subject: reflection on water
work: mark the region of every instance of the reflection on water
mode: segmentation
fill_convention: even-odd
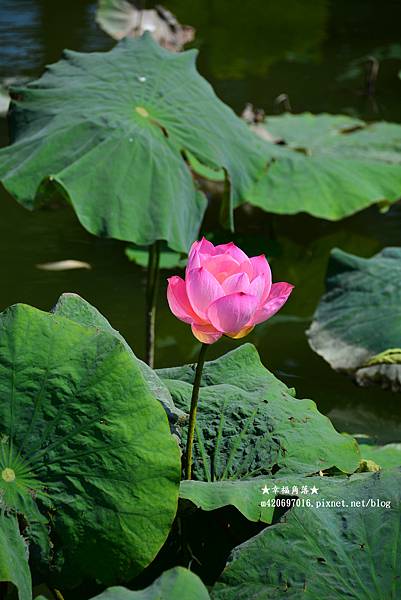
[[[236,0],[171,0],[163,3],[182,21],[197,28],[195,44],[200,50],[198,64],[201,71],[214,85],[218,94],[238,112],[249,101],[271,113],[278,110],[274,100],[282,91],[288,93],[294,110],[341,112],[364,117],[401,121],[399,102],[401,82],[396,75],[401,66],[397,57],[387,58],[380,67],[375,106],[360,94],[362,81],[357,78],[340,78],[357,60],[372,51],[398,41],[400,4],[390,0],[378,9],[375,1],[289,0],[284,6],[272,0],[243,2]],[[387,245],[400,245],[401,207],[395,206],[385,215],[373,208],[340,223],[328,223],[305,216],[285,217],[268,215],[256,209],[237,211],[237,242],[252,254],[265,252],[271,260],[275,279],[294,282],[297,288],[282,313],[253,332],[248,341],[257,344],[264,363],[298,391],[299,396],[312,397],[342,430],[369,433],[384,441],[400,440],[401,414],[399,396],[373,388],[360,390],[346,376],[335,374],[324,361],[310,350],[304,333],[323,288],[324,274],[330,249],[336,247],[368,257]],[[54,208],[30,213],[21,208],[2,190],[0,194],[0,310],[19,300],[48,310],[64,290],[77,292],[98,307],[127,338],[139,356],[144,354],[143,324],[145,272],[130,264],[124,254],[124,244],[110,240],[98,240],[84,231],[68,207]],[[0,0],[0,77],[39,76],[45,64],[57,60],[64,47],[85,51],[109,49],[114,42],[96,27],[94,19],[95,3],[91,0]],[[157,357],[158,367],[195,360],[197,346],[187,326],[179,322],[170,314],[165,299],[165,279],[169,273],[163,272],[161,278],[158,320]],[[34,265],[67,259],[81,260],[91,264],[93,269],[61,272],[37,270]],[[225,340],[209,350],[211,359],[236,346],[239,342]],[[0,145],[7,144],[6,123],[0,119]],[[207,221],[209,230],[217,228],[213,207]]]

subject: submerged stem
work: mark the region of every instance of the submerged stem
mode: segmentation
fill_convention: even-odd
[[[206,344],[202,344],[199,355],[193,386],[191,401],[187,440],[186,452],[185,475],[185,479],[191,479],[192,473],[192,458],[193,444],[196,421],[197,408],[201,378],[205,360],[205,356],[208,345]]]
[[[153,368],[154,362],[155,327],[156,305],[159,277],[160,249],[160,245],[159,241],[155,241],[149,249],[148,267],[147,274],[147,282],[146,305],[147,314],[146,321],[146,361],[149,366]]]

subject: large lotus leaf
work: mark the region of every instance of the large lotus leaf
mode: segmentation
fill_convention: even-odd
[[[120,587],[112,587],[91,600],[194,600],[209,600],[210,597],[206,588],[197,575],[182,567],[175,567],[165,572],[151,585],[147,588],[139,591],[133,591]]]
[[[388,370],[388,380],[396,362],[397,352],[390,351],[401,347],[401,248],[387,248],[370,259],[365,259],[334,248],[330,259],[326,283],[327,290],[320,302],[314,316],[312,324],[307,333],[311,347],[337,370],[353,373],[361,368],[369,368],[368,363],[381,366],[381,377],[385,379]]]
[[[0,466],[0,489],[5,508],[24,514],[27,535],[30,539],[32,560],[39,569],[50,571],[46,580],[54,578],[65,586],[73,586],[84,578],[94,578],[108,585],[135,575],[152,561],[167,537],[176,511],[180,470],[179,449],[170,433],[164,410],[152,395],[139,367],[116,336],[98,328],[82,326],[64,317],[46,313],[25,305],[15,305],[0,315],[0,429],[1,439]]]
[[[286,513],[281,522],[266,529],[234,550],[228,563],[212,593],[213,600],[322,600],[368,600],[397,600],[401,595],[401,538],[399,534],[401,518],[401,470],[353,475],[350,479],[333,478],[319,478],[319,493],[309,507],[294,507]]]
[[[32,600],[32,594],[31,577],[28,562],[28,548],[26,543],[20,533],[17,519],[13,516],[2,513],[0,516],[0,588],[3,582],[10,584],[18,590],[18,600]],[[0,597],[6,599],[12,597],[8,595],[6,590],[2,589],[0,592]]]
[[[170,393],[167,387],[152,369],[144,362],[137,358],[128,344],[121,334],[113,328],[107,319],[94,307],[88,302],[75,293],[65,293],[61,295],[52,311],[56,314],[72,320],[82,325],[93,327],[103,330],[112,334],[124,345],[127,351],[131,356],[133,361],[139,368],[152,394],[160,401],[164,408],[170,423],[171,428],[175,431],[176,425],[186,421],[188,417],[186,414],[175,406]]]
[[[401,125],[383,122],[368,125],[363,122],[346,116],[325,114],[315,115],[305,113],[297,115],[287,114],[275,117],[267,117],[264,123],[260,125],[261,135],[267,130],[276,140],[280,140],[282,154],[277,156],[246,200],[270,212],[286,214],[306,212],[314,216],[336,221],[375,203],[393,202],[401,196]]]
[[[313,401],[295,399],[293,390],[289,389],[263,366],[256,350],[252,345],[246,344],[216,360],[205,364],[201,385],[196,429],[194,473],[196,479],[209,481],[214,479],[243,478],[250,475],[267,474],[279,469],[285,472],[313,473],[334,466],[346,472],[353,472],[359,464],[359,452],[355,441],[336,432],[328,418],[319,413]],[[158,370],[159,374],[168,386],[176,405],[184,411],[189,409],[194,373],[193,364],[182,367]]]
[[[39,80],[14,90],[11,118],[12,145],[0,151],[0,178],[5,186],[25,207],[32,208],[44,201],[50,188],[56,185],[71,201],[82,224],[92,233],[129,241],[139,245],[148,245],[158,239],[165,240],[173,250],[186,252],[197,235],[206,205],[205,197],[197,189],[185,159],[187,150],[201,162],[215,168],[224,168],[231,185],[231,204],[237,204],[249,191],[266,166],[266,145],[215,95],[211,87],[198,73],[195,65],[196,51],[171,53],[158,46],[148,33],[139,39],[125,39],[107,53],[79,53],[66,51],[62,60],[51,66]]]

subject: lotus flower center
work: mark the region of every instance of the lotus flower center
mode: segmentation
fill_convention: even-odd
[[[136,112],[141,116],[145,118],[149,117],[149,113],[148,112],[145,108],[141,106],[137,106],[135,109]]]
[[[16,476],[14,470],[10,468],[5,468],[2,472],[2,477],[4,481],[8,482],[12,482],[15,480]]]

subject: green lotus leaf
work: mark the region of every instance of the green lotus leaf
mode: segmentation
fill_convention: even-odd
[[[281,154],[276,157],[247,198],[249,202],[269,212],[284,214],[306,212],[314,216],[332,220],[338,220],[376,203],[387,205],[401,197],[401,124],[382,122],[371,124],[342,115],[336,115],[303,113],[298,115],[288,114],[267,117],[264,123],[259,126],[261,135],[267,130],[276,140],[281,142]],[[270,143],[273,148],[278,145]]]
[[[46,313],[25,305],[15,305],[0,315],[0,473],[0,491],[4,507],[9,511],[21,514],[26,525],[25,534],[30,541],[31,560],[36,572],[45,573],[44,579],[71,588],[83,579],[94,579],[107,585],[133,577],[152,561],[167,537],[176,511],[180,470],[180,459],[177,444],[170,432],[165,412],[152,394],[139,367],[116,336],[99,328],[82,326],[60,315]]]
[[[357,600],[397,600],[401,594],[401,538],[399,534],[401,518],[401,469],[360,474],[345,478],[329,477],[307,478],[307,481],[317,480],[318,494],[309,496],[312,506],[296,506],[288,511],[278,524],[267,528],[234,550],[224,571],[211,593],[213,600],[296,600],[343,600],[348,597]]]
[[[224,507],[233,506],[249,521],[271,524],[275,509],[274,504],[262,501],[275,498],[291,482],[290,491],[293,485],[301,487],[311,480],[321,482],[321,477],[318,481],[308,477],[307,482],[304,476],[294,474],[287,478],[278,477],[255,477],[245,480],[227,480],[208,482],[189,480],[182,480],[180,486],[180,499],[189,501],[195,506],[205,511],[212,511]],[[274,491],[274,486],[278,487],[278,491]]]
[[[32,592],[31,577],[28,562],[28,547],[20,532],[17,520],[14,516],[2,514],[0,516],[0,582],[4,582],[10,584],[17,589],[19,600],[32,600]],[[8,593],[10,590],[1,589],[1,597],[5,599],[12,598]],[[2,479],[7,478],[7,473],[3,470],[1,474]],[[8,588],[12,587],[8,584]]]
[[[173,250],[186,253],[197,235],[206,206],[206,198],[197,188],[185,158],[187,150],[203,164],[216,169],[224,169],[230,182],[230,204],[227,218],[232,220],[232,209],[249,191],[266,166],[266,146],[214,93],[211,87],[198,73],[195,65],[196,51],[170,53],[154,42],[147,32],[141,39],[125,39],[106,53],[81,53],[66,51],[62,60],[48,68],[41,79],[13,90],[14,99],[10,113],[12,145],[0,151],[0,178],[6,189],[24,206],[31,209],[45,201],[55,186],[73,205],[80,221],[89,232],[146,246],[159,239],[165,240]]]
[[[60,316],[65,317],[82,325],[90,327],[95,327],[111,334],[117,338],[124,346],[132,358],[135,365],[140,369],[141,373],[154,397],[160,401],[166,412],[172,430],[176,433],[176,426],[186,421],[188,417],[186,414],[175,406],[170,393],[167,387],[152,369],[144,362],[136,357],[129,345],[120,333],[112,327],[108,320],[94,307],[88,302],[75,293],[64,293],[59,298],[52,312]]]
[[[205,511],[212,511],[227,506],[234,506],[250,521],[259,521],[267,523],[271,523],[273,513],[273,509],[263,509],[260,504],[261,498],[261,490],[266,479],[259,477],[255,477],[248,480],[227,480],[210,482],[189,480],[183,480],[180,485],[180,499],[189,501],[197,507]]]
[[[357,375],[357,381],[361,379],[363,371],[380,371],[380,378],[383,384],[390,386],[401,382],[400,360],[401,332],[401,248],[387,248],[371,258],[366,259],[335,249],[331,253],[326,282],[326,292],[321,299],[316,311],[310,328],[307,333],[311,347],[327,361],[334,369]],[[370,380],[375,380],[371,373]]]
[[[120,587],[110,588],[91,600],[179,600],[209,600],[210,597],[206,588],[197,575],[182,567],[175,567],[165,572],[151,585],[145,589],[138,591],[133,591]]]
[[[220,358],[205,364],[201,385],[194,449],[194,479],[207,481],[245,478],[250,476],[269,474],[273,471],[287,472],[314,473],[334,466],[345,472],[353,472],[359,464],[359,452],[356,442],[350,437],[337,433],[328,418],[319,413],[313,401],[296,399],[294,390],[289,389],[263,366],[255,348],[249,344],[245,344]],[[194,376],[193,364],[188,366],[157,370],[159,375],[169,388],[176,406],[188,413]]]

